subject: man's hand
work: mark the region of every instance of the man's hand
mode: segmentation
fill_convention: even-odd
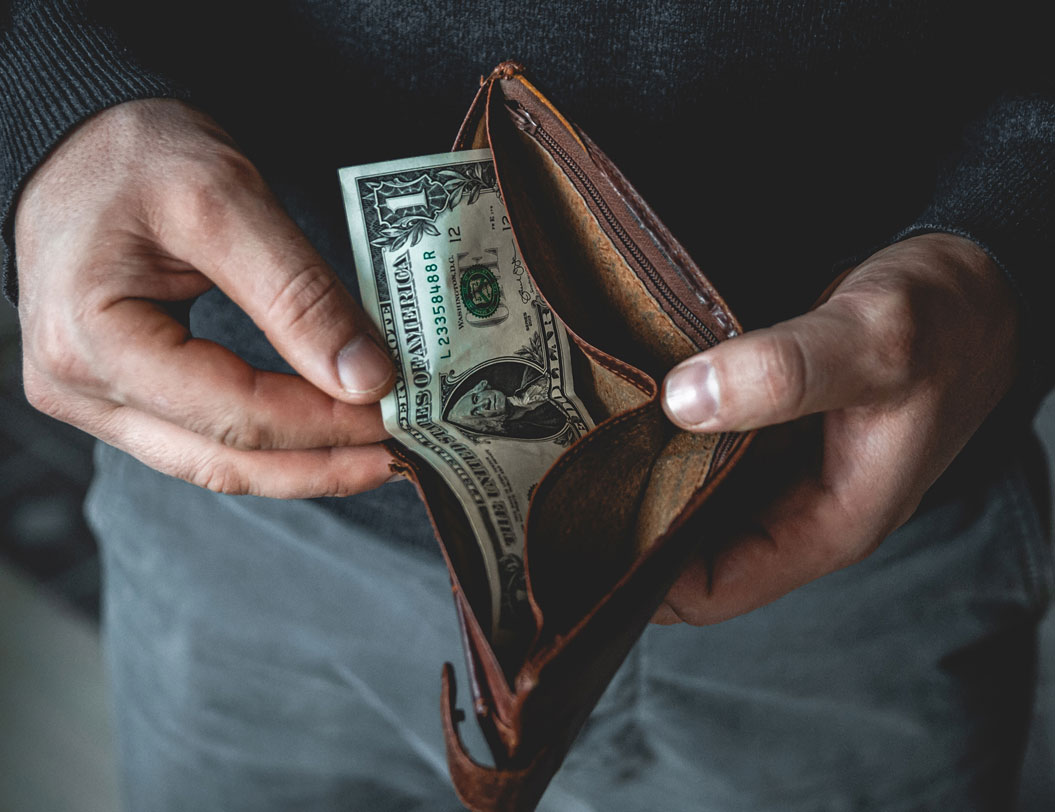
[[[863,559],[912,515],[923,495],[954,458],[1009,387],[1016,373],[1018,311],[1012,292],[996,265],[972,242],[952,235],[932,234],[906,240],[877,253],[849,274],[825,304],[801,317],[733,339],[678,365],[664,381],[664,408],[675,424],[693,431],[749,430],[816,414],[820,426],[812,448],[797,473],[757,515],[746,517],[733,538],[709,559],[695,559],[671,589],[654,622],[708,624],[748,612],[826,574]]]
[[[32,176],[16,209],[16,243],[26,394],[33,406],[123,449],[158,470],[220,492],[295,497],[351,494],[386,482],[390,456],[378,442],[386,436],[376,401],[390,388],[394,375],[389,359],[372,337],[364,314],[267,189],[259,174],[210,118],[176,101],[152,100],[121,104],[88,120],[70,135]],[[192,299],[216,284],[246,312],[300,376],[258,371],[215,343],[193,338],[163,304]]]

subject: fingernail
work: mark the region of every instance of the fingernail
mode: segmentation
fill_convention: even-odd
[[[717,415],[719,404],[719,387],[717,378],[712,364],[706,360],[699,360],[677,367],[667,377],[664,388],[664,407],[671,419],[680,426],[688,428],[695,428],[710,421]]]
[[[350,394],[361,395],[373,393],[382,388],[390,379],[392,372],[392,363],[388,356],[368,334],[360,334],[351,340],[337,355],[337,370],[342,387]]]
[[[386,483],[393,483],[402,481],[406,478],[401,474],[394,474],[386,480]]]

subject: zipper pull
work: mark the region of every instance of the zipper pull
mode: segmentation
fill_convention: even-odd
[[[524,65],[510,59],[499,64],[486,79],[481,77],[481,85],[485,84],[489,81],[500,79],[511,79],[516,75],[525,73],[526,69]]]
[[[536,119],[518,102],[514,100],[506,100],[504,103],[507,110],[516,127],[530,135],[535,135],[539,125]]]

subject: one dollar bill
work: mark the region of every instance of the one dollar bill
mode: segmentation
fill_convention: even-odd
[[[396,365],[397,379],[393,391],[380,402],[387,430],[437,471],[459,499],[479,543],[490,584],[492,637],[497,643],[517,633],[527,615],[523,554],[525,516],[534,487],[559,454],[595,425],[574,390],[567,333],[539,296],[517,252],[489,150],[471,150],[341,169],[340,173],[363,307],[376,323]]]

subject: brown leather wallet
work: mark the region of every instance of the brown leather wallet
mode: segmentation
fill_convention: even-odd
[[[397,446],[398,467],[415,482],[428,509],[448,567],[470,672],[473,708],[496,764],[487,767],[470,758],[459,736],[452,666],[444,665],[442,714],[451,776],[459,797],[472,810],[533,810],[590,712],[685,564],[722,520],[707,508],[752,439],[750,434],[695,434],[679,430],[664,418],[659,403],[659,381],[674,364],[740,332],[739,324],[703,273],[610,160],[526,79],[521,65],[506,61],[484,79],[458,135],[454,149],[489,148],[520,256],[547,303],[568,329],[574,348],[575,386],[598,426],[563,453],[534,490],[526,525],[525,562],[528,599],[535,625],[518,650],[497,653],[485,632],[487,584],[478,547],[459,503],[441,479],[407,449]]]

